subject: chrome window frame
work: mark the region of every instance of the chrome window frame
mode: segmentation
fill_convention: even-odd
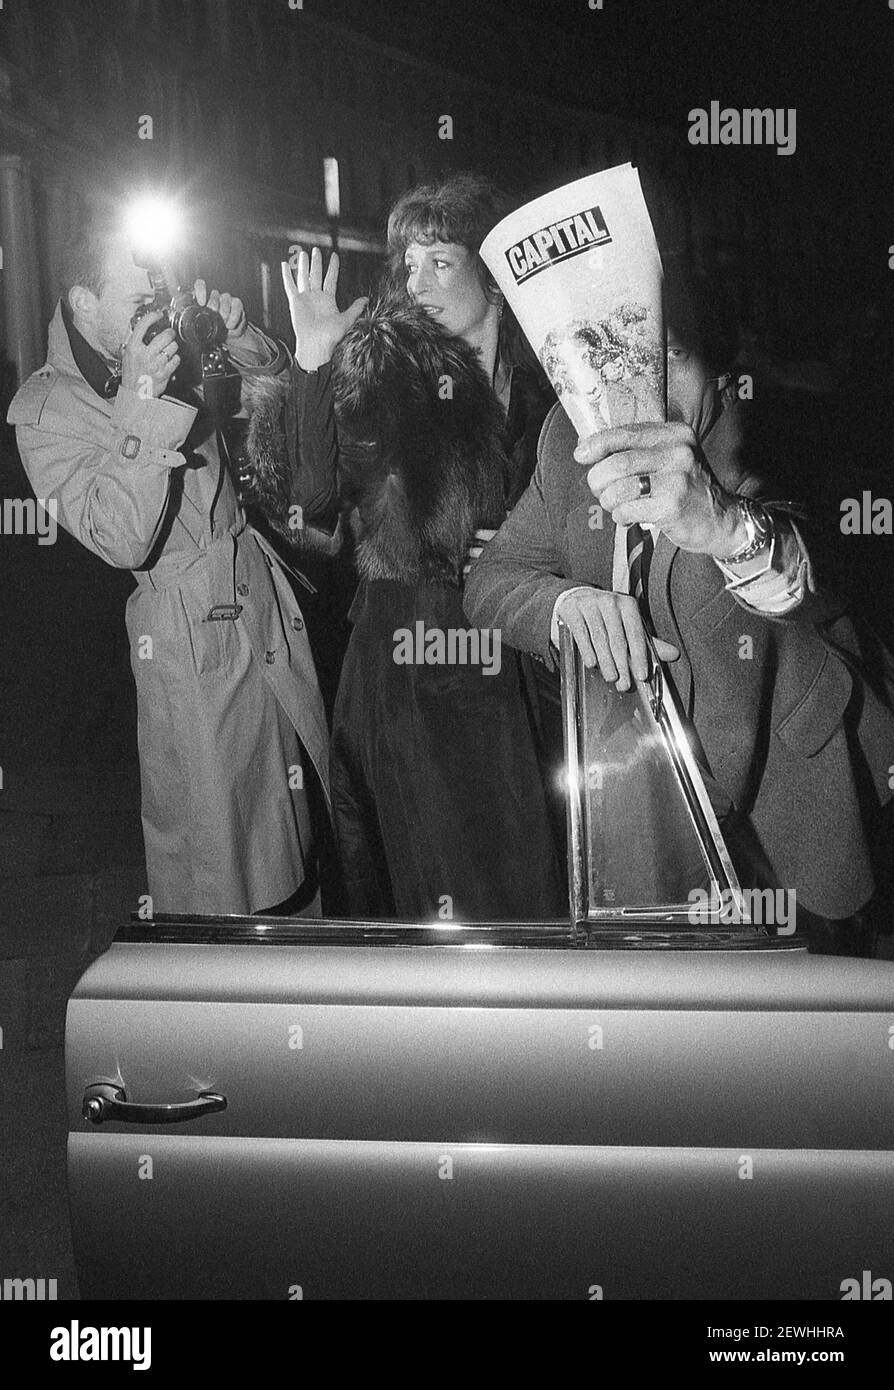
[[[702,937],[706,946],[719,938],[730,944],[782,945],[780,938],[770,938],[750,920],[738,877],[709,798],[677,705],[676,693],[649,640],[650,678],[636,683],[643,711],[659,733],[712,883],[712,923],[700,929],[692,924],[690,904],[673,903],[652,907],[607,908],[590,903],[586,818],[582,790],[582,713],[586,681],[603,678],[585,666],[568,627],[559,620],[559,648],[566,775],[568,846],[568,876],[572,931],[576,939],[591,939],[604,932],[615,938],[626,929],[635,935],[649,931],[679,936],[681,946],[689,935],[695,945]],[[722,902],[734,906],[741,925],[723,924],[719,915]]]

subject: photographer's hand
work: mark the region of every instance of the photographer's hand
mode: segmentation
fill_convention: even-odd
[[[332,253],[324,281],[322,275],[322,257],[318,248],[314,248],[310,259],[304,251],[300,251],[294,279],[288,262],[281,262],[283,282],[289,302],[291,319],[296,341],[295,355],[300,367],[307,371],[314,371],[330,359],[336,346],[362,312],[369,300],[365,297],[357,298],[346,311],[339,312],[336,299],[339,265],[338,253]]]
[[[144,336],[152,324],[158,322],[163,316],[163,311],[154,311],[141,318],[125,344],[122,357],[121,386],[146,397],[161,397],[181,361],[176,336],[172,328],[166,328],[148,343],[144,342]]]
[[[198,305],[205,305],[219,313],[226,326],[228,343],[236,342],[246,335],[249,325],[242,300],[226,292],[220,293],[215,289],[208,293],[206,283],[203,279],[196,279],[193,292]]]

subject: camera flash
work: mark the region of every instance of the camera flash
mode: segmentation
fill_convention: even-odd
[[[134,251],[135,259],[158,261],[169,255],[179,242],[183,228],[183,219],[178,207],[163,198],[148,195],[135,200],[130,206],[125,217],[125,229]]]

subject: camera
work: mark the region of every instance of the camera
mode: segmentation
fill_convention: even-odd
[[[208,306],[199,305],[191,292],[181,290],[169,298],[163,293],[157,293],[155,300],[139,307],[130,322],[133,330],[145,316],[161,309],[164,315],[145,330],[144,341],[149,342],[168,327],[174,329],[183,360],[173,379],[175,387],[187,390],[195,386],[201,387],[205,405],[217,425],[229,419],[240,410],[241,378],[233,368],[224,346],[227,336],[226,324],[220,314]]]
[[[158,296],[153,302],[141,306],[131,319],[131,327],[135,328],[140,320],[149,314],[161,309],[165,315],[147,330],[143,341],[148,342],[169,326],[173,328],[182,349],[196,353],[206,353],[222,346],[227,336],[226,326],[220,314],[207,306],[199,305],[190,291],[176,293],[168,302]]]

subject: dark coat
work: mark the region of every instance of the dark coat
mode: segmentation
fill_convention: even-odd
[[[372,310],[357,323],[340,346],[332,369],[342,457],[351,462],[348,487],[361,521],[357,560],[362,581],[334,714],[332,749],[333,807],[351,914],[463,920],[535,919],[561,915],[563,902],[540,779],[513,656],[508,653],[490,675],[482,664],[399,664],[395,659],[398,632],[466,630],[461,593],[463,567],[475,528],[500,525],[507,471],[500,409],[471,349],[445,337],[423,310],[393,306]]]
[[[512,366],[509,406],[504,432],[508,464],[505,497],[506,512],[511,511],[520,499],[529,483],[536,463],[538,441],[546,417],[556,402],[556,395],[538,364],[522,361]]]
[[[657,635],[680,648],[681,659],[668,668],[700,742],[722,811],[734,812],[756,838],[780,886],[796,889],[799,905],[826,918],[845,918],[866,904],[876,885],[870,844],[880,808],[890,799],[889,770],[894,764],[894,666],[890,656],[858,628],[839,599],[822,589],[810,560],[804,565],[805,601],[785,619],[771,619],[745,607],[724,586],[724,576],[710,557],[682,551],[660,534],[649,571],[648,599]],[[615,527],[591,530],[587,471],[572,459],[577,436],[564,413],[556,407],[544,426],[534,478],[520,503],[472,569],[466,588],[466,611],[472,622],[501,628],[505,640],[554,664],[550,640],[551,615],[558,595],[581,582],[611,590]],[[753,496],[768,495],[744,463],[740,413],[735,408],[723,415],[705,442],[705,456],[723,487]],[[753,658],[739,659],[741,637],[753,639]]]

